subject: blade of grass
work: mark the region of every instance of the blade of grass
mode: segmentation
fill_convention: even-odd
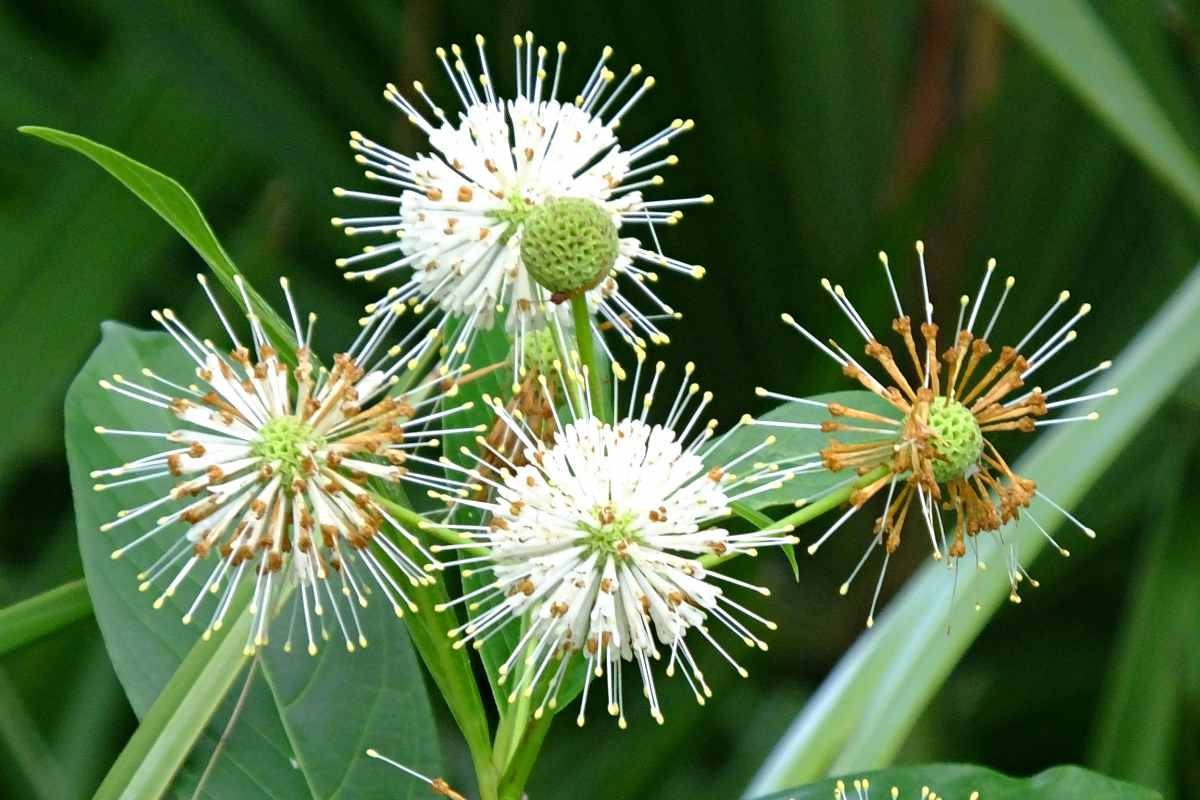
[[[0,656],[32,641],[56,632],[91,613],[92,607],[84,580],[78,579],[0,610]]]
[[[943,611],[951,582],[943,567],[932,563],[921,570],[890,605],[871,632],[860,638],[829,676],[767,760],[747,791],[747,797],[765,794],[810,781],[830,772],[881,766],[888,762],[950,671],[1008,596],[1008,584],[990,572],[960,575],[956,601],[946,615]],[[1170,301],[1120,356],[1106,385],[1120,385],[1123,393],[1097,425],[1066,428],[1039,441],[1018,464],[1019,473],[1033,476],[1050,495],[1067,506],[1076,502],[1182,380],[1200,363],[1200,338],[1194,335],[1196,309],[1200,307],[1200,270],[1199,266]],[[1028,524],[1021,524],[1007,540],[1017,544],[1022,562],[1029,563],[1045,545],[1045,539]],[[984,544],[980,553],[987,558],[996,555],[995,548]],[[1051,533],[1060,519],[1047,517]],[[970,611],[976,600],[982,605],[978,613]],[[946,619],[955,621],[947,634]]]

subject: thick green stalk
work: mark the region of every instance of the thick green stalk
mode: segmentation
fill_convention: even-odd
[[[407,527],[419,530],[449,544],[470,544],[472,540],[467,537],[450,530],[434,525],[412,509],[383,497],[378,494],[373,494],[373,499],[381,505],[392,515]],[[473,547],[462,550],[463,554],[476,555],[486,555],[486,551],[480,548]]]
[[[92,607],[84,580],[79,579],[0,610],[0,656],[30,642],[56,632],[91,613]]]
[[[606,394],[603,389],[602,372],[599,368],[596,349],[592,334],[591,321],[591,314],[588,308],[586,294],[580,293],[571,299],[571,303],[576,339],[581,361],[587,370],[592,406],[598,416],[608,418],[604,410]]]
[[[533,769],[545,738],[556,715],[550,712],[539,719],[531,719],[526,726],[519,742],[500,779],[498,790],[499,800],[522,800],[524,789]]]

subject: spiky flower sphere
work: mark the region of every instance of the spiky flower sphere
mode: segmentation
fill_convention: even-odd
[[[552,300],[566,299],[594,287],[610,272],[619,254],[619,243],[617,229],[609,213],[593,201],[582,198],[558,198],[548,200],[535,208],[528,216],[521,243],[521,257],[532,279],[552,293]]]
[[[582,725],[593,678],[604,677],[605,706],[623,728],[626,724],[623,664],[634,664],[653,719],[663,722],[652,663],[665,657],[668,677],[679,667],[700,704],[711,694],[692,651],[698,638],[707,641],[744,676],[746,672],[709,631],[718,622],[749,647],[767,648],[743,620],[776,627],[729,597],[723,584],[757,589],[711,568],[718,557],[796,542],[789,526],[737,534],[711,523],[730,514],[730,503],[779,486],[769,468],[756,467],[736,476],[731,469],[771,443],[773,436],[722,464],[707,464],[715,423],[697,424],[712,395],[690,382],[691,364],[662,424],[646,421],[664,366],[658,363],[644,398],[637,395],[644,354],[640,352],[628,410],[612,425],[593,416],[587,406],[587,386],[577,392],[578,372],[571,371],[558,389],[567,400],[568,416],[547,441],[498,401],[492,406],[522,446],[520,465],[481,438],[478,443],[492,458],[474,457],[483,465],[502,464],[496,479],[474,476],[492,487],[489,497],[471,504],[486,512],[484,524],[468,527],[473,552],[458,563],[491,577],[483,586],[456,599],[477,611],[467,624],[450,632],[459,648],[469,642],[478,647],[508,627],[525,625],[518,642],[500,668],[501,682],[511,687],[510,702],[539,693],[534,717],[554,707],[571,663],[586,666],[586,680],[577,721]],[[541,389],[550,398],[549,382],[542,376]]]
[[[832,419],[818,425],[800,425],[832,433],[870,434],[853,442],[834,437],[810,467],[820,464],[831,471],[852,471],[862,477],[846,511],[808,550],[813,553],[868,501],[881,492],[886,498],[883,513],[875,522],[873,542],[841,591],[845,592],[875,546],[883,544],[884,564],[900,544],[903,525],[910,515],[920,517],[937,560],[948,553],[954,569],[976,535],[997,532],[1024,514],[1063,555],[1068,555],[1028,511],[1035,497],[1063,514],[1091,538],[1095,534],[1038,489],[1034,481],[1017,474],[1002,455],[997,434],[1007,431],[1033,432],[1041,427],[1097,419],[1097,413],[1041,420],[1050,410],[1117,394],[1115,388],[1050,402],[1049,398],[1110,367],[1107,361],[1048,390],[1037,387],[1017,395],[1034,374],[1077,337],[1073,326],[1091,311],[1088,303],[1035,347],[1027,347],[1070,296],[1065,290],[1053,306],[1015,346],[1004,346],[994,360],[988,340],[1016,279],[1009,277],[981,335],[976,326],[996,263],[990,260],[974,305],[965,294],[960,300],[957,324],[949,346],[938,359],[938,332],[929,298],[923,244],[917,243],[923,295],[919,345],[911,316],[904,314],[885,254],[880,254],[897,314],[890,327],[900,338],[903,354],[897,358],[889,347],[881,344],[843,290],[824,279],[821,284],[865,342],[864,353],[880,365],[887,379],[881,382],[837,342],[818,339],[786,313],[783,319],[842,367],[843,373],[891,405],[892,415],[831,403],[826,407]],[[1036,586],[1009,546],[1010,599],[1019,603],[1018,585],[1027,579]],[[760,389],[760,394],[787,400],[801,399]],[[874,622],[874,601],[867,624]],[[912,369],[906,376],[904,362]]]
[[[449,114],[415,81],[412,101],[390,84],[384,94],[428,139],[432,152],[408,156],[353,132],[350,144],[368,179],[384,188],[373,193],[335,188],[336,196],[383,206],[379,212],[333,220],[350,237],[382,237],[382,241],[337,262],[349,278],[373,279],[406,273],[408,278],[367,309],[370,315],[386,313],[398,303],[418,313],[434,313],[431,329],[442,333],[452,318],[455,337],[445,342],[452,359],[466,353],[477,331],[490,328],[501,313],[517,344],[554,314],[554,300],[585,291],[595,329],[611,329],[631,345],[667,340],[658,322],[678,315],[651,290],[660,269],[700,278],[703,268],[664,255],[660,245],[662,227],[679,221],[684,207],[712,202],[711,196],[650,200],[642,192],[664,183],[660,170],[679,161],[663,149],[694,123],[679,118],[636,144],[621,143],[617,128],[655,83],[635,64],[620,80],[607,66],[613,49],[605,47],[584,85],[574,94],[563,91],[566,44],[558,43],[556,54],[535,45],[532,33],[515,37],[515,96],[508,100],[498,95],[481,37],[476,37],[478,63],[474,76],[459,45],[437,51],[459,106]],[[643,310],[622,289],[634,284],[650,303]]]
[[[328,637],[329,608],[349,652],[368,644],[358,617],[373,584],[397,615],[416,607],[413,589],[432,580],[425,570],[437,564],[422,544],[365,486],[370,479],[435,487],[466,495],[467,487],[419,469],[438,462],[417,455],[420,448],[437,446],[440,432],[428,424],[470,407],[469,403],[439,411],[432,408],[454,392],[453,376],[435,375],[433,380],[402,394],[388,394],[414,355],[393,349],[380,358],[377,350],[396,317],[381,318],[327,369],[318,365],[309,349],[315,314],[303,330],[286,281],[282,281],[297,343],[296,366],[289,367],[270,344],[243,288],[241,301],[252,331],[249,346],[241,342],[201,275],[200,280],[230,338],[233,350],[224,353],[210,340],[201,340],[168,309],[153,314],[195,366],[196,384],[184,387],[145,368],[146,386],[117,375],[100,383],[104,389],[170,413],[180,424],[171,431],[96,429],[102,435],[166,443],[139,459],[92,473],[92,477],[117,479],[95,485],[97,491],[117,490],[132,484],[165,484],[158,498],[121,512],[100,530],[139,528],[138,535],[112,551],[114,560],[164,538],[175,537],[139,576],[141,592],[166,581],[153,606],[160,608],[182,588],[193,595],[182,617],[189,624],[210,596],[216,602],[204,630],[204,639],[222,626],[240,586],[253,585],[250,607],[253,618],[245,645],[248,654],[267,643],[270,618],[289,597],[293,611],[285,649],[290,649],[299,609],[309,653],[317,652],[317,642]],[[384,530],[385,523],[407,540],[411,552],[395,544]]]

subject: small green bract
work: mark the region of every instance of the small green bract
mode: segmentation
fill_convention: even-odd
[[[533,280],[553,293],[570,297],[591,288],[601,281],[612,268],[618,255],[619,241],[616,227],[609,213],[593,201],[580,198],[559,198],[545,201],[530,213],[526,219],[521,244],[521,257]]]
[[[979,426],[970,410],[961,403],[939,395],[929,404],[928,423],[934,434],[934,446],[942,457],[933,461],[933,472],[935,480],[942,483],[964,475],[968,468],[979,460],[983,447],[983,437]]]
[[[279,462],[277,469],[285,482],[290,483],[299,471],[301,458],[324,445],[324,439],[316,434],[311,425],[293,416],[281,416],[270,420],[261,427],[258,440],[252,445],[252,453],[268,464]]]

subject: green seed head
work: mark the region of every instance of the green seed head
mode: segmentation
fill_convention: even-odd
[[[939,395],[929,405],[928,423],[933,432],[932,445],[942,457],[933,460],[933,476],[941,484],[964,475],[969,468],[978,462],[983,448],[983,437],[979,426],[970,410],[960,402]]]
[[[533,279],[554,294],[573,296],[594,286],[606,276],[615,263],[618,253],[619,241],[616,227],[609,213],[592,201],[580,198],[560,198],[547,200],[529,213],[525,221],[521,244],[521,258]]]
[[[252,444],[252,454],[268,464],[279,461],[278,471],[285,483],[289,483],[299,474],[302,457],[326,444],[323,438],[316,434],[312,426],[294,416],[281,416],[270,420],[259,429],[259,438]]]

